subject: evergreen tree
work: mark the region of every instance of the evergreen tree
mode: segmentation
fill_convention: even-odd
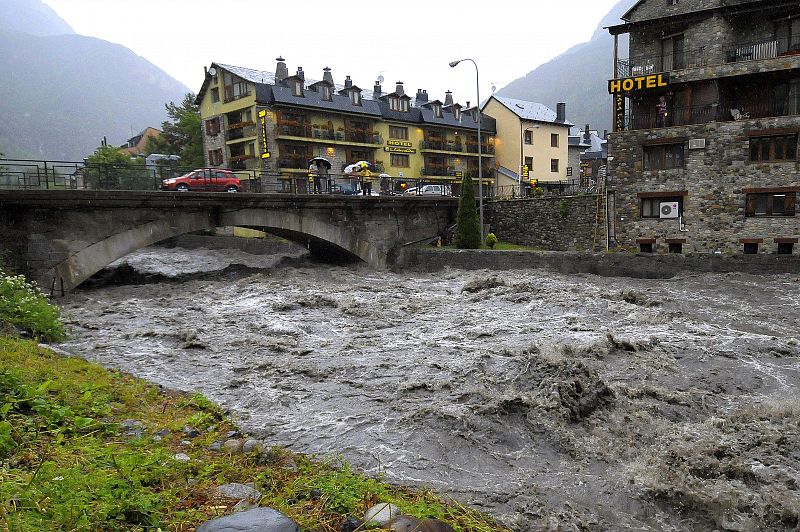
[[[457,214],[457,224],[454,241],[456,247],[460,249],[476,249],[480,248],[481,242],[481,234],[479,216],[476,208],[476,204],[471,176],[469,172],[465,172],[462,182],[462,187]]]
[[[155,178],[150,174],[142,161],[132,160],[130,155],[124,152],[118,147],[104,145],[97,148],[94,154],[87,157],[85,166],[83,170],[83,176],[87,185],[91,188],[97,189],[146,190],[156,188]]]
[[[199,108],[194,102],[195,94],[188,93],[179,107],[173,101],[166,105],[166,109],[171,121],[162,122],[162,131],[157,137],[148,139],[146,149],[147,154],[157,153],[181,156],[180,166],[196,168],[204,166],[203,145],[201,128],[202,124]]]

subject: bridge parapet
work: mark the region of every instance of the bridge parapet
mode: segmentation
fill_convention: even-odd
[[[455,220],[457,200],[452,198],[363,197],[318,195],[189,193],[110,191],[21,191],[0,191],[0,258],[14,270],[38,282],[44,290],[59,293],[68,292],[107,265],[133,251],[178,235],[216,227],[237,226],[261,229],[307,245],[312,252],[323,255],[328,252],[347,253],[378,269],[390,266],[393,255],[402,244],[443,233]]]

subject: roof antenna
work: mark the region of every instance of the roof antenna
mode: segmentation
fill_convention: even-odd
[[[491,82],[491,91],[493,95],[497,89],[496,84],[496,82]]]

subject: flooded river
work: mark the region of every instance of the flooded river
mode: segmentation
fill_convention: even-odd
[[[149,248],[123,260],[139,273],[149,276],[149,283],[81,289],[61,302],[72,333],[66,350],[172,388],[200,391],[233,412],[244,429],[295,451],[320,454],[340,453],[357,466],[395,482],[429,486],[494,515],[515,530],[601,530],[792,529],[798,525],[800,470],[800,402],[800,279],[797,275],[687,274],[666,281],[556,274],[544,270],[393,273],[244,254],[240,251]]]

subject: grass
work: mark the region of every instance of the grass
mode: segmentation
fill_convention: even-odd
[[[231,512],[236,501],[214,499],[213,488],[228,482],[252,483],[263,494],[259,504],[280,510],[295,520],[304,530],[337,531],[347,516],[363,517],[365,510],[377,502],[392,502],[406,515],[441,518],[460,531],[506,530],[490,519],[453,501],[445,502],[430,491],[397,487],[356,472],[340,458],[318,459],[275,448],[259,453],[233,455],[209,450],[210,443],[224,440],[227,433],[237,427],[205,397],[166,391],[127,375],[75,358],[61,357],[31,341],[0,336],[0,530],[193,530],[199,523]],[[133,419],[142,423],[142,436],[126,436],[121,422]],[[182,430],[187,424],[201,432],[186,445]],[[152,436],[162,428],[171,431],[159,442]],[[177,452],[191,456],[189,463],[174,460]]]
[[[37,286],[25,280],[24,276],[6,274],[0,267],[0,332],[6,326],[20,327],[30,332],[33,336],[47,340],[57,341],[64,338],[64,329],[59,319],[59,308],[50,304]]]

